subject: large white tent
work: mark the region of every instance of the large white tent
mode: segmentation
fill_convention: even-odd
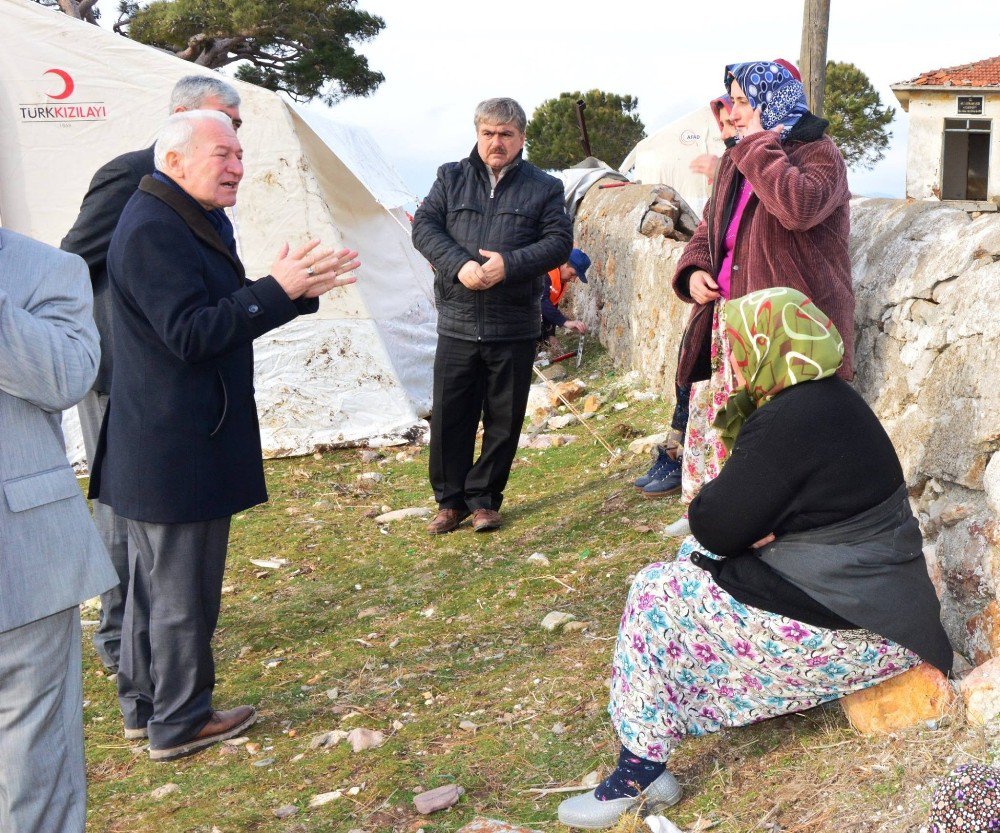
[[[689,166],[696,156],[707,153],[720,157],[725,149],[715,118],[707,105],[667,125],[652,135],[640,141],[622,163],[620,170],[634,180],[647,184],[666,184],[677,190],[699,217],[711,191],[707,178],[703,175],[691,172]]]
[[[273,92],[235,81],[240,93],[245,172],[233,218],[240,252],[250,278],[266,274],[281,245],[318,237],[328,246],[358,248],[362,262],[357,283],[324,296],[319,310],[256,341],[256,388],[265,457],[300,454],[328,446],[389,440],[423,428],[430,405],[435,321],[430,267],[413,247],[403,205],[414,199],[364,131],[335,124],[318,112],[294,107]],[[91,176],[100,165],[120,153],[149,146],[166,115],[170,92],[179,77],[208,70],[25,0],[0,0],[4,47],[0,52],[0,221],[6,227],[56,246],[74,221]],[[70,415],[65,424],[72,457],[78,456],[78,431]]]

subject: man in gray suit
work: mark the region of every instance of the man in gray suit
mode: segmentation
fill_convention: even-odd
[[[94,296],[94,314],[101,341],[101,362],[93,387],[79,404],[78,410],[88,464],[93,465],[100,431],[110,396],[113,361],[113,336],[111,322],[111,294],[108,281],[107,256],[112,236],[125,205],[135,192],[142,177],[154,173],[153,145],[144,149],[123,154],[103,165],[94,175],[76,221],[61,243],[61,249],[82,256],[89,267]],[[129,580],[126,523],[105,502],[93,501],[94,518],[119,577],[119,583],[101,597],[101,622],[94,636],[95,647],[108,672],[118,671],[122,624]],[[239,112],[240,97],[234,88],[219,77],[192,74],[179,80],[172,91],[168,113],[199,109],[217,110],[229,116],[236,131],[242,123]]]
[[[0,228],[0,482],[4,491],[0,502],[0,802],[0,831],[12,833],[83,833],[86,797],[82,723],[80,602],[109,589],[117,580],[66,456],[59,413],[77,403],[90,388],[98,368],[99,348],[86,265],[81,259]]]

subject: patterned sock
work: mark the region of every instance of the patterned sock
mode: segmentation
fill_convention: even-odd
[[[595,797],[602,801],[612,800],[624,797],[636,797],[667,769],[665,763],[650,761],[635,755],[622,746],[616,768],[595,790]]]

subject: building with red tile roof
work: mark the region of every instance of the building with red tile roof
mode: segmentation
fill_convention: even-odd
[[[1000,55],[970,63],[923,72],[911,80],[892,85],[892,89],[904,110],[909,113],[909,129],[906,192],[910,198],[1000,203],[1000,142],[994,133],[1000,130]]]

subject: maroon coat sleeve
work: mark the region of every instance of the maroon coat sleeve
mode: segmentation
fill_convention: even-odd
[[[744,138],[729,152],[737,167],[750,183],[762,206],[786,229],[793,231],[805,231],[819,224],[850,199],[845,162],[835,144],[827,137],[799,146],[791,159],[774,132],[764,131]]]
[[[694,271],[703,270],[712,274],[711,257],[708,242],[707,223],[703,219],[699,224],[694,234],[685,247],[672,280],[672,285],[676,295],[686,303],[695,303],[690,294],[689,285],[690,274]]]

